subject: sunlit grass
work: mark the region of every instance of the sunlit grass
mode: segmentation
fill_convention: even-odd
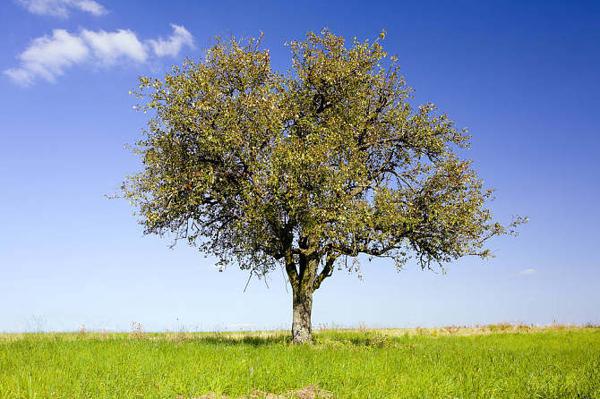
[[[265,397],[267,392],[293,395],[292,391],[310,386],[340,398],[600,398],[600,328],[555,327],[542,329],[525,326],[498,325],[476,328],[402,329],[380,330],[334,330],[317,332],[315,345],[296,346],[289,344],[288,332],[226,333],[107,333],[89,332],[54,334],[0,334],[0,398],[195,398],[210,394],[231,397]]]

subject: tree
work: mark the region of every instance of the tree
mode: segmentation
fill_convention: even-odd
[[[353,40],[348,48],[343,38],[325,31],[291,43],[292,71],[280,74],[271,68],[269,51],[261,48],[261,40],[218,40],[201,62],[186,61],[181,67],[176,67],[162,79],[142,77],[137,94],[141,100],[140,109],[152,113],[143,139],[135,146],[143,161],[143,171],[125,180],[123,194],[136,206],[146,233],[170,234],[218,258],[219,265],[235,264],[260,277],[280,266],[286,270],[293,293],[293,342],[311,341],[311,315],[313,294],[338,268],[353,267],[360,256],[391,258],[399,268],[412,254],[422,268],[430,268],[467,255],[490,256],[483,243],[490,237],[510,233],[522,218],[505,227],[494,221],[486,203],[493,192],[484,189],[471,164],[458,155],[468,145],[469,137],[430,103],[414,109],[409,102],[412,93],[399,72],[396,57],[388,57],[381,44],[384,34],[373,42]]]

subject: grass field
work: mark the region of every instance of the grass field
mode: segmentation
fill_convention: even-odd
[[[480,328],[446,328],[440,329],[323,331],[317,332],[315,345],[294,346],[288,343],[287,333],[130,333],[0,334],[0,398],[291,398],[596,398],[600,398],[600,327],[578,328],[565,327],[539,328],[499,325]]]

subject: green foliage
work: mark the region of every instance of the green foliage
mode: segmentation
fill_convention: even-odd
[[[520,333],[488,333],[481,335],[446,334],[440,329],[438,337],[428,332],[417,335],[389,334],[385,331],[345,332],[330,331],[316,333],[316,345],[290,345],[287,336],[281,334],[271,337],[258,335],[242,338],[226,334],[145,334],[141,337],[133,334],[35,334],[22,337],[0,336],[0,399],[65,398],[122,398],[200,398],[211,392],[233,398],[245,397],[255,391],[279,394],[313,385],[332,394],[336,398],[600,398],[600,328],[549,330]]]
[[[222,266],[232,262],[261,276],[280,264],[285,266],[293,286],[315,290],[348,257],[356,259],[360,254],[392,258],[399,267],[413,254],[424,269],[467,255],[489,256],[483,244],[489,237],[509,233],[521,218],[507,228],[493,221],[486,203],[490,196],[468,161],[460,158],[457,150],[468,147],[468,137],[430,103],[415,108],[409,103],[411,89],[406,85],[394,57],[389,57],[382,47],[383,33],[375,42],[353,40],[348,47],[343,38],[324,30],[319,34],[309,33],[304,41],[291,42],[292,70],[284,75],[271,69],[269,50],[261,49],[260,40],[218,41],[201,62],[188,61],[181,67],[176,67],[162,79],[142,78],[139,90],[140,108],[152,115],[145,137],[136,146],[144,165],[143,171],[127,180],[123,188],[126,197],[137,207],[146,233],[173,233],[176,239],[184,238],[204,252],[217,256]]]

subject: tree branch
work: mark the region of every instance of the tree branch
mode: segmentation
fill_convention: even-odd
[[[318,289],[321,285],[323,281],[327,278],[332,276],[334,269],[334,264],[339,255],[329,254],[327,256],[325,264],[322,270],[315,279],[314,284],[314,290]]]

